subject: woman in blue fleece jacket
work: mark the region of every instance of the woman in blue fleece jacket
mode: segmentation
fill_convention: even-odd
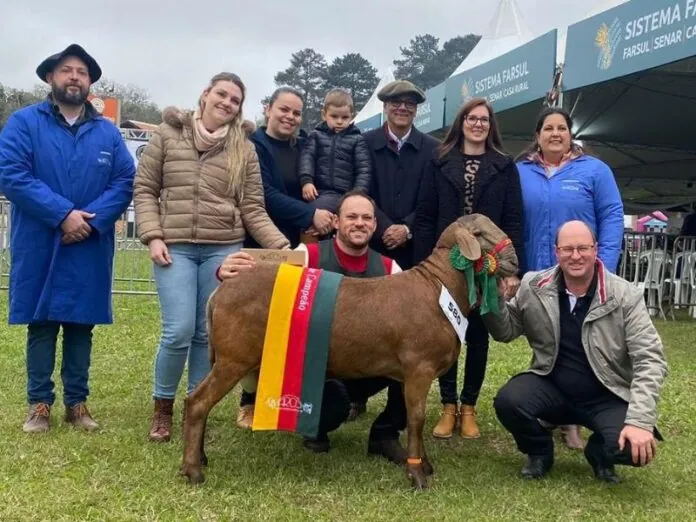
[[[598,256],[610,272],[616,272],[623,236],[623,206],[619,190],[610,167],[600,160],[587,154],[571,139],[572,119],[565,110],[558,108],[545,109],[537,120],[535,139],[528,149],[519,156],[517,165],[522,186],[524,221],[524,259],[520,260],[525,272],[546,269],[556,264],[554,245],[557,228],[569,220],[582,220],[592,228],[597,238]]]
[[[569,114],[561,108],[550,108],[543,110],[537,121],[534,141],[520,156],[517,163],[522,190],[524,222],[524,259],[520,260],[523,272],[543,270],[556,264],[555,247],[556,232],[561,225],[570,220],[581,220],[591,227],[597,239],[597,254],[608,270],[615,273],[621,252],[624,214],[622,200],[612,171],[604,162],[587,154],[581,147],[573,143],[572,129],[573,123]],[[580,449],[585,446],[578,426],[563,426],[563,434],[567,447]]]

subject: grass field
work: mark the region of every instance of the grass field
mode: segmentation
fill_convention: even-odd
[[[254,434],[235,428],[237,389],[213,410],[209,424],[207,450],[210,461],[203,486],[189,487],[178,474],[182,453],[180,434],[180,399],[177,403],[174,441],[158,446],[147,442],[151,405],[152,360],[158,336],[159,316],[156,299],[142,296],[117,296],[114,300],[116,324],[96,329],[92,368],[90,407],[103,428],[95,434],[76,433],[63,424],[60,382],[51,433],[29,437],[20,430],[25,414],[24,327],[6,327],[7,294],[0,291],[0,368],[3,372],[0,387],[0,521],[49,520],[403,520],[531,520],[696,520],[696,381],[695,322],[659,322],[671,369],[661,403],[660,427],[667,440],[659,446],[658,459],[645,470],[620,468],[623,483],[611,487],[594,481],[582,455],[557,445],[557,462],[547,481],[525,483],[517,477],[523,460],[495,418],[490,404],[497,388],[528,363],[529,353],[523,342],[492,345],[487,378],[479,406],[479,420],[483,436],[479,440],[438,442],[430,434],[438,415],[437,384],[431,388],[425,439],[436,470],[429,492],[413,493],[402,469],[366,455],[367,431],[383,400],[383,395],[370,401],[367,416],[336,431],[332,437],[333,449],[328,455],[307,454],[296,435],[277,433]]]

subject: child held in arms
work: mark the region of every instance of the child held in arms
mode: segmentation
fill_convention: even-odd
[[[371,174],[371,163],[369,150],[365,140],[360,131],[352,122],[355,115],[353,99],[349,93],[341,89],[332,89],[326,95],[321,112],[322,122],[309,135],[300,159],[299,177],[302,188],[303,199],[317,207],[335,213],[338,202],[343,194],[356,189],[368,192]]]

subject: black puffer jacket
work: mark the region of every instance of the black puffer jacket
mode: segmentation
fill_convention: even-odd
[[[370,155],[366,142],[359,129],[352,124],[340,133],[334,133],[325,122],[310,133],[301,154],[299,176],[301,186],[312,182],[318,190],[326,190],[344,193],[354,189],[369,190],[371,173],[371,162]]]

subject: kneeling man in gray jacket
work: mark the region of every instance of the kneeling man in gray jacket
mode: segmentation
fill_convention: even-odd
[[[571,221],[559,228],[555,246],[559,264],[547,271],[526,273],[516,296],[502,308],[499,315],[486,314],[484,318],[491,334],[498,341],[509,342],[524,334],[534,352],[529,370],[512,378],[497,394],[494,404],[499,421],[513,436],[519,450],[529,457],[521,472],[524,478],[543,478],[553,466],[554,450],[550,425],[580,424],[593,432],[585,448],[585,455],[597,478],[607,482],[618,482],[614,464],[644,466],[654,458],[659,434],[656,428],[658,398],[667,370],[661,339],[653,325],[639,288],[608,271],[597,257],[597,242],[590,228],[583,222]]]

